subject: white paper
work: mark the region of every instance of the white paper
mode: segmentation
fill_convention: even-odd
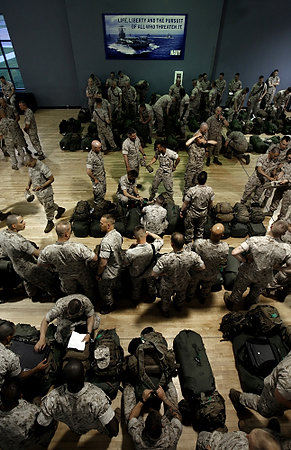
[[[87,334],[81,334],[74,331],[73,331],[69,340],[69,342],[67,348],[71,348],[76,349],[80,351],[84,351],[86,342],[83,340],[86,335]]]

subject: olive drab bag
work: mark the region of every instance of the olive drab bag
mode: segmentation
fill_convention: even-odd
[[[172,377],[177,375],[177,367],[173,350],[168,349],[167,342],[160,332],[152,331],[141,335],[137,347],[134,352],[134,354],[132,354],[126,358],[126,373],[129,380],[135,385],[137,398],[141,398],[144,389],[151,389],[156,390],[160,384],[164,388],[166,388],[167,384],[171,381]]]
[[[249,213],[248,209],[246,205],[239,202],[238,202],[234,205],[233,210],[235,221],[243,224],[247,224],[249,221],[250,220]]]
[[[281,331],[284,326],[283,322],[279,314],[278,310],[274,307],[270,305],[258,305],[251,308],[246,314],[246,320],[247,318],[249,328],[252,328],[259,335],[267,335],[267,336],[278,333]]]
[[[124,353],[123,349],[120,344],[120,340],[117,334],[115,329],[100,329],[94,341],[92,351],[92,356],[91,367],[94,373],[105,380],[110,379],[116,378],[120,378],[123,369],[124,357]]]
[[[201,336],[197,333],[191,330],[182,330],[174,339],[173,346],[177,362],[180,366],[178,372],[181,389],[185,401],[180,403],[183,421],[192,423],[193,427],[199,430],[211,431],[225,426],[225,403],[223,397],[216,391],[215,380],[213,374]]]

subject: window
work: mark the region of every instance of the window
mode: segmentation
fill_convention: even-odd
[[[12,81],[16,89],[24,89],[24,86],[21,74],[18,65],[17,59],[14,50],[4,18],[4,16],[0,14],[0,76],[4,76],[7,81]]]

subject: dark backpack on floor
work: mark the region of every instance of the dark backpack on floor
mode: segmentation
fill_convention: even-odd
[[[179,206],[178,206],[173,203],[168,202],[165,207],[167,211],[167,216],[168,226],[166,232],[166,234],[172,234],[173,232],[177,231],[179,220],[180,222],[180,210]]]
[[[266,229],[263,223],[249,223],[248,226],[248,232],[250,236],[263,236],[265,235],[267,230]]]
[[[140,225],[140,221],[141,215],[140,210],[137,208],[133,208],[131,209],[130,209],[127,220],[126,231],[126,236],[130,238],[132,238],[134,234],[134,230],[136,226]]]
[[[86,201],[81,200],[79,201],[78,201],[73,213],[72,218],[71,216],[71,221],[77,221],[90,222],[90,217],[91,219],[90,212],[91,208],[89,203]]]
[[[104,234],[102,231],[101,233],[100,222],[96,220],[93,220],[90,225],[90,236],[96,238],[105,236],[104,235]]]
[[[81,149],[81,135],[77,133],[74,133],[70,132],[66,134],[60,142],[59,144],[61,149],[64,150],[72,151],[76,151]]]
[[[265,218],[265,214],[259,204],[252,204],[250,208],[250,218],[249,222],[253,223],[254,224],[258,224],[263,222]]]
[[[249,221],[249,212],[247,206],[241,203],[237,202],[234,206],[233,209],[235,220],[235,221],[243,224],[247,224]]]
[[[15,288],[20,284],[22,280],[14,270],[13,266],[10,260],[6,260],[2,259],[4,260],[0,260],[0,287],[4,288],[5,289],[10,289]]]
[[[62,120],[59,125],[59,130],[60,134],[65,135],[68,131],[68,125],[66,120]]]
[[[224,227],[224,233],[222,237],[223,240],[228,239],[231,235],[231,225],[228,223],[223,223]]]
[[[177,362],[180,366],[178,373],[182,393],[189,407],[189,412],[190,416],[186,422],[190,421],[195,429],[208,431],[212,431],[225,425],[225,405],[223,397],[215,390],[215,381],[202,339],[200,335],[191,330],[183,330],[174,338],[173,346]]]
[[[75,236],[78,237],[85,237],[89,236],[90,232],[90,222],[78,221],[76,220],[72,222],[72,230]]]
[[[243,223],[237,222],[238,223],[233,223],[231,226],[231,237],[239,238],[243,238],[247,236],[248,234],[248,227],[247,225]]]
[[[91,115],[89,109],[85,108],[83,108],[79,111],[78,116],[78,121],[82,122],[80,123],[85,123],[90,122],[91,118]]]

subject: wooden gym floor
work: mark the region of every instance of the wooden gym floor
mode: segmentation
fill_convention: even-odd
[[[217,389],[224,397],[226,402],[227,424],[229,431],[238,430],[238,420],[234,409],[228,398],[228,392],[231,387],[241,389],[234,363],[231,344],[227,342],[221,342],[221,334],[218,330],[222,316],[227,313],[223,300],[223,291],[212,294],[203,307],[194,301],[185,307],[183,312],[177,313],[172,310],[170,319],[164,319],[160,315],[155,304],[140,304],[134,309],[128,303],[122,303],[117,311],[101,318],[101,328],[115,328],[121,339],[121,343],[126,351],[130,340],[138,336],[143,328],[150,325],[165,336],[170,346],[175,336],[183,329],[191,329],[202,335],[209,359],[215,376]],[[77,201],[91,199],[92,195],[91,183],[86,173],[86,152],[64,152],[60,150],[59,143],[61,136],[58,129],[59,122],[72,116],[77,117],[78,110],[39,110],[36,114],[39,133],[44,152],[47,156],[45,162],[51,169],[55,178],[54,185],[55,201],[66,209],[65,218],[69,218]],[[46,223],[45,213],[36,199],[33,203],[27,203],[24,198],[25,187],[27,182],[27,170],[24,166],[18,171],[12,171],[8,158],[4,158],[1,152],[0,167],[1,187],[0,196],[0,210],[6,211],[10,210],[24,216],[27,225],[22,235],[34,241],[42,248],[56,240],[55,230],[46,235],[42,232]],[[215,191],[215,202],[228,201],[232,204],[240,200],[247,177],[240,164],[236,159],[230,160],[221,157],[222,166],[211,165],[207,170],[209,175],[208,183]],[[128,449],[134,448],[124,427],[116,438],[110,440],[91,431],[79,439],[61,422],[48,449],[72,450],[77,448]],[[0,317],[16,322],[29,323],[39,328],[41,320],[53,304],[47,303],[33,303],[28,299],[10,301],[0,305]],[[116,191],[119,177],[126,173],[121,152],[105,155],[105,164],[107,175],[107,199],[112,200],[112,196]],[[183,188],[184,172],[187,159],[186,152],[180,152],[181,161],[174,175],[174,198],[176,203],[181,205],[181,193]],[[178,449],[188,450],[195,448],[197,434],[189,427],[184,427],[183,432],[178,445]],[[291,324],[290,311],[290,297],[282,304],[262,297],[262,301],[276,306],[286,324]],[[141,168],[139,181],[143,186],[142,195],[148,197],[153,175]],[[291,413],[289,410],[280,421],[284,435],[291,435]],[[72,237],[72,241],[80,241],[92,248],[101,240],[90,237],[81,239]],[[255,413],[252,427],[266,425],[267,421]],[[244,166],[250,175],[258,157],[252,154],[250,166]],[[169,236],[165,236],[163,252],[170,251]],[[145,149],[149,161],[153,154],[153,145]],[[174,382],[178,390],[179,400],[182,399],[178,378],[174,378]],[[232,245],[237,245],[243,240],[230,238],[227,242]],[[121,393],[113,403],[114,408],[120,406]],[[132,241],[124,238],[124,248],[128,247]],[[1,228],[6,225],[2,221]]]

